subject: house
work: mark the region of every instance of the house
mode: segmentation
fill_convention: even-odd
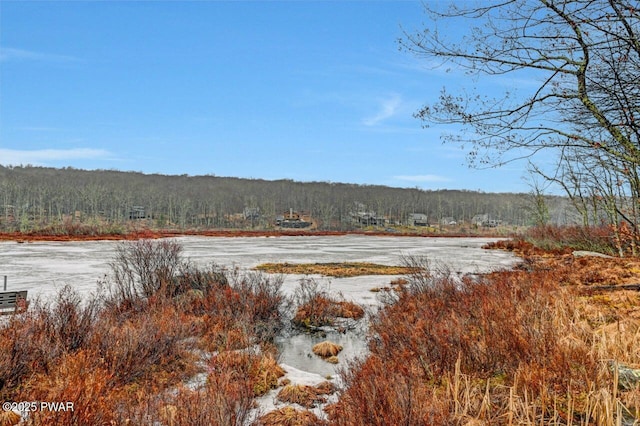
[[[361,225],[368,226],[383,226],[387,220],[383,216],[379,216],[373,211],[366,212],[360,211],[362,212],[352,213],[352,219],[357,223]]]
[[[427,214],[417,213],[411,213],[409,216],[408,222],[409,226],[429,226]]]
[[[479,226],[484,226],[483,224],[488,222],[489,218],[489,214],[476,214],[471,220],[472,225]]]
[[[374,211],[368,210],[366,205],[360,202],[355,201],[354,204],[354,209],[349,213],[352,222],[356,223],[363,226],[384,226],[387,220],[384,216],[379,215]]]
[[[284,214],[276,216],[276,220],[275,221],[276,225],[285,228],[306,228],[312,225],[312,222],[303,220],[303,216],[301,213],[293,211],[293,209],[290,209],[289,212],[285,212]]]
[[[132,220],[144,219],[146,218],[145,209],[143,206],[134,206],[130,209],[129,214],[129,219]]]
[[[472,219],[471,223],[476,226],[483,227],[496,227],[503,222],[500,220],[491,219],[490,215],[485,213],[486,214],[481,214],[475,215]]]

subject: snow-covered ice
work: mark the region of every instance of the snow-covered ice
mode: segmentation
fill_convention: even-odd
[[[511,254],[503,251],[480,249],[485,244],[496,239],[478,238],[443,238],[346,235],[342,236],[262,237],[179,237],[174,239],[183,246],[185,256],[198,266],[207,266],[212,263],[249,269],[262,263],[275,262],[303,263],[359,261],[393,265],[400,264],[403,256],[427,256],[434,264],[443,263],[449,265],[454,272],[471,273],[512,266],[517,259]],[[82,294],[89,294],[97,289],[97,284],[109,271],[108,263],[114,258],[116,241],[95,241],[91,242],[36,242],[30,243],[0,242],[0,275],[8,276],[8,291],[29,290],[29,298],[37,296],[49,297],[65,284],[69,284]],[[340,279],[333,278],[326,280],[332,291],[341,292],[345,298],[375,305],[375,297],[370,288],[387,286],[390,280],[390,276],[366,276]],[[285,278],[283,288],[284,294],[292,294],[302,276],[291,275]]]

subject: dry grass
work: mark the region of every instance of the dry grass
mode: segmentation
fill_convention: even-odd
[[[254,393],[257,395],[262,395],[270,390],[278,387],[279,379],[287,373],[277,362],[272,356],[262,356],[255,377]]]
[[[277,396],[278,400],[286,403],[297,404],[306,408],[313,408],[317,403],[321,403],[325,401],[323,397],[319,395],[315,388],[311,386],[296,384],[290,384],[281,389]]]
[[[392,266],[362,262],[345,262],[341,263],[325,263],[303,264],[281,263],[267,263],[259,265],[254,269],[269,273],[292,274],[302,274],[307,275],[314,274],[339,278],[367,275],[403,275],[413,272],[410,268],[402,266]]]
[[[313,346],[312,350],[314,354],[315,354],[323,358],[335,357],[341,352],[343,348],[342,346],[329,341],[323,341]]]
[[[212,358],[209,363],[209,368],[211,372],[224,371],[230,371],[236,374],[252,388],[254,396],[260,396],[279,386],[279,379],[287,373],[275,360],[271,354],[257,354],[244,351],[223,351]]]
[[[296,404],[306,408],[311,408],[316,406],[316,404],[326,402],[326,398],[324,396],[334,392],[334,386],[329,382],[323,382],[316,386],[300,385],[287,385],[278,393],[277,398],[282,402]]]
[[[336,356],[331,356],[323,359],[325,360],[325,361],[332,364],[338,364],[339,362],[339,358]]]
[[[12,411],[4,411],[0,412],[0,426],[13,426],[18,424],[21,420],[21,416]]]
[[[324,381],[319,384],[315,387],[317,391],[321,394],[330,394],[334,392],[335,391],[335,387],[332,383],[328,381]]]
[[[260,418],[257,423],[258,426],[321,426],[326,424],[326,422],[322,421],[312,412],[304,410],[305,411],[297,410],[291,407],[286,407],[270,412]]]

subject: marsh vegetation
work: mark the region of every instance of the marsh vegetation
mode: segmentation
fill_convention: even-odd
[[[101,424],[226,425],[265,424],[506,424],[607,425],[632,423],[640,401],[633,371],[640,363],[640,314],[638,293],[619,286],[640,280],[640,263],[630,258],[574,258],[569,249],[545,250],[533,244],[535,235],[503,242],[496,247],[518,252],[523,262],[513,270],[460,276],[418,257],[408,258],[412,272],[405,276],[406,283],[391,291],[370,321],[367,357],[347,363],[331,385],[299,383],[290,379],[280,363],[275,336],[299,313],[320,326],[361,311],[352,306],[336,311],[344,300],[303,279],[296,297],[282,295],[282,276],[216,266],[196,267],[184,258],[178,242],[166,240],[121,243],[111,264],[112,272],[102,291],[87,300],[70,287],[63,287],[51,301],[35,300],[24,314],[6,317],[0,330],[0,392],[4,400],[74,401],[75,412],[35,412],[23,417],[25,425]],[[342,357],[338,345],[327,342],[317,347],[318,357]],[[272,392],[278,403],[274,410],[260,410],[255,401]],[[287,306],[293,306],[293,317],[286,316]]]

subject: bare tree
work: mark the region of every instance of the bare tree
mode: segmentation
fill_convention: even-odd
[[[401,44],[408,50],[440,65],[449,63],[477,78],[526,78],[531,89],[525,93],[512,87],[494,98],[468,87],[464,93],[451,93],[444,88],[437,102],[423,107],[415,115],[427,124],[444,123],[462,125],[463,133],[446,136],[446,140],[471,144],[468,161],[475,166],[496,166],[525,157],[530,159],[540,151],[551,152],[558,157],[557,170],[543,172],[557,180],[573,196],[582,191],[594,195],[600,189],[591,185],[603,178],[623,183],[632,199],[639,200],[638,170],[640,163],[640,86],[637,82],[640,71],[640,2],[629,0],[504,0],[489,2],[456,2],[442,11],[437,2],[425,6],[438,25],[448,23],[471,29],[462,37],[450,31],[445,34],[435,27],[412,34],[407,33]],[[585,179],[575,174],[577,162],[583,164],[582,171],[587,170],[606,174]],[[635,227],[638,218],[626,216],[626,220]],[[572,169],[566,169],[568,157],[572,159]],[[610,218],[615,221],[620,217],[617,213]]]

